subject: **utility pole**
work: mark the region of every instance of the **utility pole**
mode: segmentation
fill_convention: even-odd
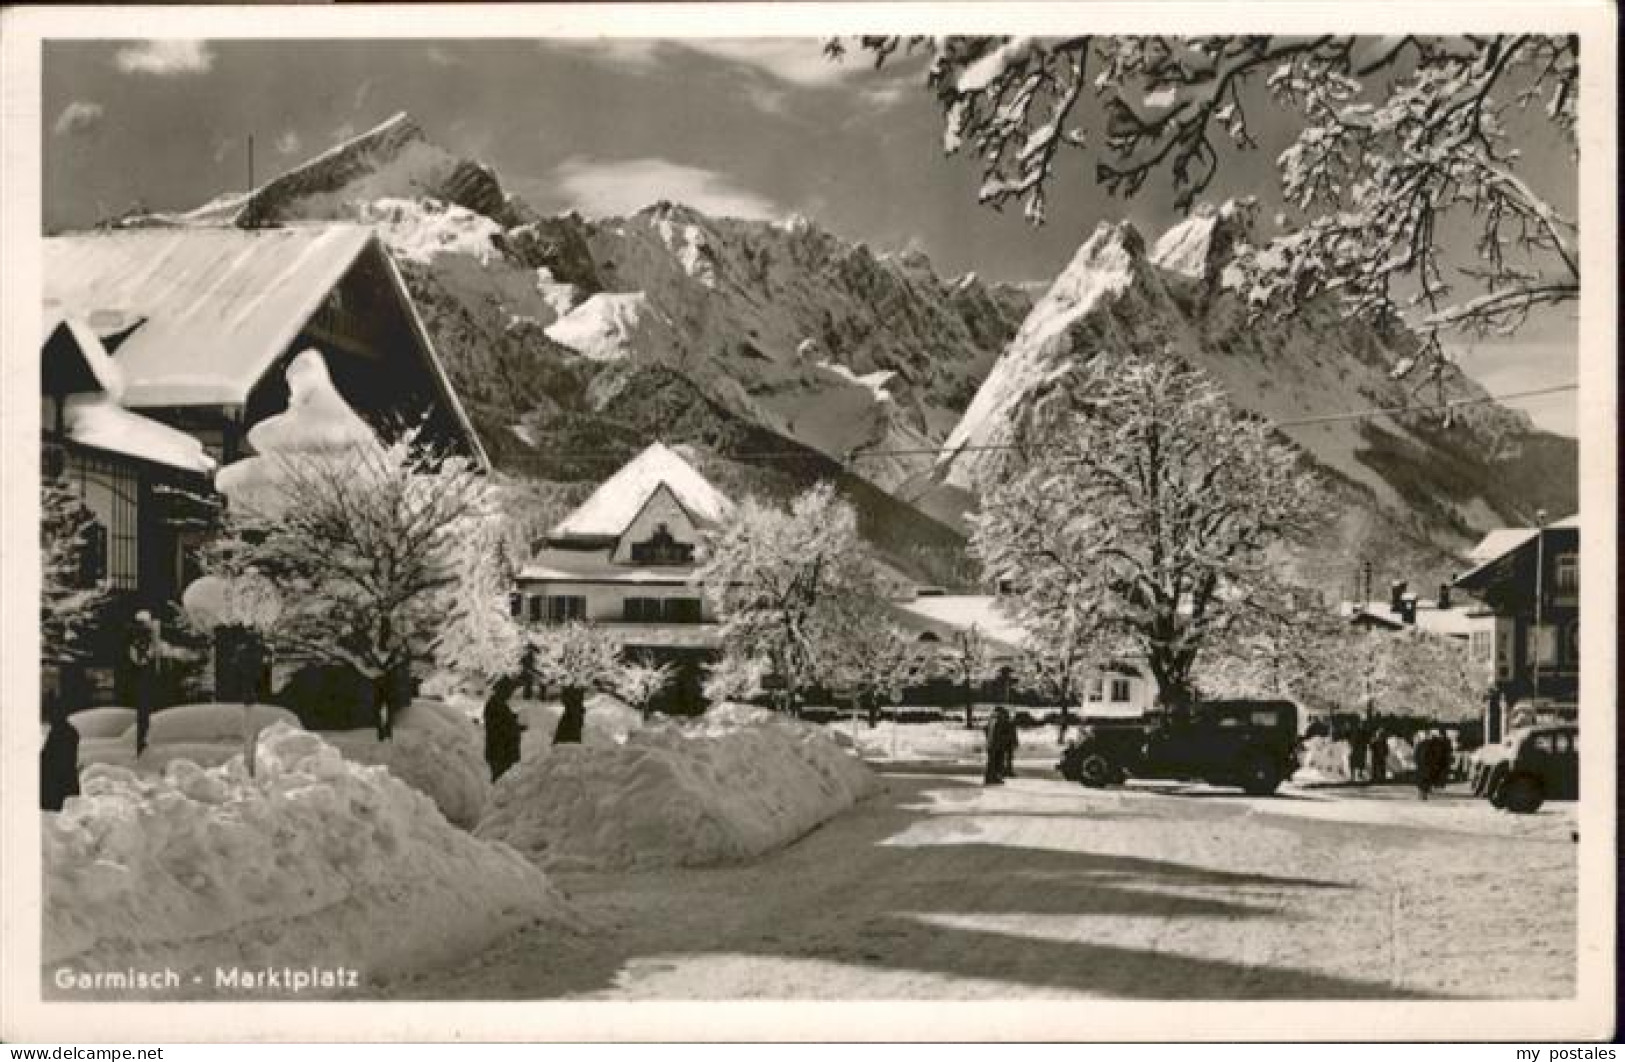
[[[1536,557],[1533,661],[1531,675],[1531,701],[1537,700],[1540,693],[1540,677],[1543,648],[1542,642],[1543,630],[1543,620],[1544,530],[1547,514],[1543,508],[1536,511]]]

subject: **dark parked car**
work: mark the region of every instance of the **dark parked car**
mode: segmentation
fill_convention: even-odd
[[[1573,725],[1534,726],[1514,731],[1501,746],[1486,748],[1478,760],[1473,778],[1474,794],[1487,797],[1493,805],[1519,814],[1535,812],[1547,799],[1572,800],[1578,798],[1578,727]]]
[[[1200,780],[1219,785],[1235,785],[1254,795],[1269,795],[1298,768],[1298,708],[1293,702],[1281,700],[1231,700],[1199,703],[1185,717],[1162,713],[1146,720],[1091,722],[1089,738],[1073,740],[1057,766],[1064,777],[1093,787],[1121,782],[1125,777]]]

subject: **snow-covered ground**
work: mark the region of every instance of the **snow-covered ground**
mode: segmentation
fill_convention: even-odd
[[[213,769],[176,759],[157,777],[99,764],[83,772],[83,795],[42,819],[44,891],[43,960],[48,970],[65,964],[77,971],[124,970],[134,965],[174,968],[183,980],[172,996],[206,997],[217,993],[215,968],[346,967],[373,984],[465,957],[539,919],[562,919],[565,903],[542,872],[506,846],[477,839],[448,823],[428,798],[380,769],[350,763],[318,736],[278,723],[260,735],[253,776],[240,757]]]
[[[405,997],[437,999],[728,1000],[987,1000],[1078,998],[1138,1000],[1553,999],[1571,997],[1576,985],[1576,846],[1569,837],[1573,808],[1555,805],[1532,816],[1509,816],[1459,794],[1422,803],[1406,787],[1324,790],[1263,799],[1188,787],[1095,790],[1032,775],[989,789],[964,776],[887,774],[885,792],[784,850],[742,866],[560,875],[561,883],[600,933],[572,940],[547,929],[528,930],[464,966],[429,974],[399,989]],[[1068,1029],[1065,1008],[1049,1013],[1046,1028]]]
[[[721,705],[692,722],[661,719],[627,732],[624,741],[589,739],[585,744],[557,746],[525,759],[498,782],[477,836],[509,843],[542,866],[581,869],[710,864],[748,859],[791,842],[875,791],[876,781],[870,770],[821,729],[756,709]]]

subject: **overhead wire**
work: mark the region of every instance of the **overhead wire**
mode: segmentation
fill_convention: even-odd
[[[1578,380],[1563,384],[1511,392],[1505,392],[1430,404],[1373,408],[1270,421],[1277,428],[1300,427],[1326,423],[1437,412],[1501,401],[1544,396],[1578,390]],[[845,466],[855,461],[884,457],[935,456],[950,451],[946,446],[931,447],[855,448],[839,458],[809,447],[799,450],[717,451],[717,456],[732,460],[749,461],[826,459]],[[546,461],[552,463],[564,460],[625,460],[625,451],[565,451],[520,456],[518,463]],[[1031,452],[1060,448],[1061,443],[1031,440],[1020,443],[992,443],[970,444],[953,447],[951,452],[962,453],[1020,450]]]

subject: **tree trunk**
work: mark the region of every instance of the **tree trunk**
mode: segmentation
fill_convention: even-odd
[[[392,740],[394,720],[398,713],[410,705],[412,696],[410,664],[403,662],[391,665],[375,683],[373,708],[377,736],[380,741]]]
[[[872,695],[868,698],[867,705],[867,724],[870,729],[877,728],[880,717],[880,697]]]
[[[563,711],[553,737],[553,744],[581,743],[584,729],[585,713],[585,691],[583,687],[566,686],[561,691],[561,699]]]
[[[972,683],[968,680],[964,683],[965,699],[965,729],[975,729],[974,716],[975,692]]]

